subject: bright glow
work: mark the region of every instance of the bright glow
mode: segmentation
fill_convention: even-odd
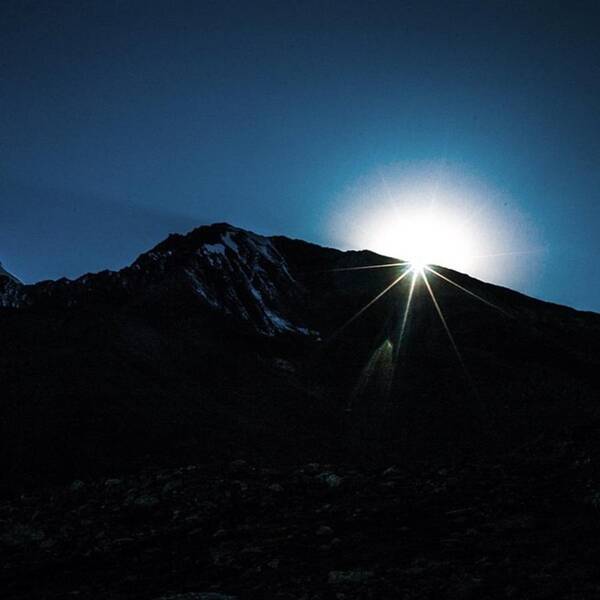
[[[388,256],[399,257],[407,260],[416,271],[420,271],[428,264],[450,266],[461,271],[467,271],[473,267],[474,256],[480,253],[475,233],[469,228],[466,215],[455,215],[447,209],[439,207],[405,210],[392,214],[383,222],[375,219],[367,232],[366,247]]]
[[[430,262],[420,259],[416,258],[418,259],[413,259],[409,260],[409,263],[413,272],[417,273],[418,274],[422,273],[424,269],[429,263]]]
[[[505,310],[459,284],[430,266],[413,261],[408,265],[404,263],[377,264],[355,267],[334,269],[334,271],[355,271],[368,269],[393,268],[403,267],[402,273],[383,289],[366,305],[356,313],[331,335],[329,339],[333,339],[381,298],[396,287],[407,275],[412,274],[411,284],[405,301],[404,314],[399,335],[394,345],[388,337],[383,344],[372,355],[366,366],[362,370],[361,374],[346,410],[351,412],[354,399],[361,394],[376,376],[379,381],[379,388],[384,397],[389,396],[392,388],[397,358],[403,342],[417,280],[421,280],[426,288],[450,343],[459,361],[475,397],[479,398],[476,385],[469,371],[450,328],[440,304],[428,279],[428,272],[458,289],[508,317],[509,315]]]
[[[536,267],[534,254],[540,250],[535,234],[520,214],[510,207],[511,201],[471,178],[459,175],[445,166],[429,166],[419,168],[395,167],[382,170],[360,182],[340,199],[337,212],[332,223],[331,236],[335,245],[355,249],[368,249],[383,255],[406,261],[419,273],[429,265],[440,265],[499,283],[513,286],[528,280]],[[527,254],[527,261],[522,260],[522,254]]]

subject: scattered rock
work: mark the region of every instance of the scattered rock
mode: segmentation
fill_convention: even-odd
[[[8,546],[18,546],[38,542],[40,542],[45,539],[45,533],[41,530],[23,524],[17,523],[11,527],[8,531],[0,535],[0,542]]]
[[[174,480],[169,481],[163,486],[162,490],[162,494],[166,495],[173,491],[177,490],[183,486],[183,482],[182,479],[176,479]]]
[[[211,548],[210,552],[214,565],[220,567],[229,567],[233,566],[235,562],[236,548],[235,544],[231,542],[225,542],[216,547]]]
[[[123,482],[121,479],[115,478],[110,478],[105,481],[105,486],[108,488],[112,488],[120,486]]]
[[[399,474],[400,472],[397,467],[393,465],[383,471],[382,475],[385,477],[394,476]]]
[[[198,593],[194,592],[188,592],[186,593],[172,594],[161,596],[155,600],[237,600],[237,597],[220,593],[210,592],[203,592]]]
[[[328,583],[335,585],[342,584],[358,584],[366,582],[373,577],[373,571],[357,570],[351,571],[330,571],[328,577]]]
[[[213,538],[221,538],[226,536],[228,532],[224,529],[219,529],[213,533]]]
[[[156,497],[151,495],[145,494],[135,499],[134,504],[139,507],[146,508],[151,508],[159,504],[160,500]]]
[[[319,479],[325,483],[331,488],[335,488],[339,487],[342,483],[342,478],[335,474],[330,472],[325,472],[318,475],[318,479]]]
[[[83,481],[79,480],[74,480],[69,487],[70,492],[76,492],[84,488],[85,487],[85,483]]]
[[[320,465],[317,463],[310,463],[306,465],[305,466],[303,470],[307,473],[310,474],[317,474],[320,469]]]
[[[165,468],[124,477],[118,484],[89,480],[74,495],[69,484],[0,501],[0,548],[3,583],[9,585],[7,599],[16,600],[43,597],[52,584],[52,598],[71,597],[73,591],[86,598],[133,598],[132,590],[155,590],[156,600],[221,600],[233,597],[221,591],[224,585],[240,598],[301,598],[305,600],[399,598],[473,599],[508,597],[507,578],[520,585],[513,597],[521,597],[524,585],[532,598],[568,597],[595,598],[594,558],[600,551],[600,530],[595,509],[584,502],[596,472],[573,470],[571,456],[565,456],[563,472],[553,465],[529,466],[529,455],[508,478],[510,471],[472,466],[453,470],[460,482],[440,495],[437,466],[403,473],[402,494],[383,484],[400,479],[381,467],[359,471],[339,465],[322,465],[309,476],[306,465],[271,470],[262,465],[240,474],[218,465],[199,465],[192,471]],[[552,510],[565,505],[577,508],[561,522],[543,522],[534,511],[536,503]],[[559,553],[564,546],[577,558],[577,565]],[[587,531],[584,553],[578,551],[584,524]],[[536,542],[543,523],[543,544]],[[535,548],[536,552],[523,554],[522,547]],[[204,591],[190,591],[198,581]],[[74,586],[71,575],[81,577]],[[64,577],[54,566],[64,567]]]
[[[247,461],[240,459],[232,461],[229,465],[230,469],[233,473],[240,473],[245,471],[248,469],[248,465]]]

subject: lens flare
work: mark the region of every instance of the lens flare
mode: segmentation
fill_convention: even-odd
[[[512,207],[514,203],[477,180],[453,171],[447,166],[427,165],[423,167],[398,167],[378,171],[376,176],[366,177],[339,199],[339,208],[331,220],[329,236],[336,246],[349,249],[365,249],[406,262],[417,271],[422,271],[425,267],[438,265],[469,274],[475,277],[510,287],[527,287],[539,270],[538,265],[544,250],[532,223]],[[528,261],[521,260],[525,254]]]
[[[429,264],[450,266],[460,271],[469,271],[475,266],[480,249],[477,237],[469,223],[466,215],[455,214],[452,210],[444,207],[406,210],[389,215],[386,219],[381,221],[377,217],[368,227],[364,242],[367,248],[372,248],[385,255],[406,259],[412,267],[419,271]]]
[[[413,296],[424,292],[432,304],[441,327],[473,395],[478,398],[477,382],[472,376],[465,357],[453,330],[453,314],[448,314],[437,293],[444,286],[452,286],[465,301],[478,301],[498,317],[511,318],[509,312],[478,293],[478,285],[474,281],[472,290],[467,278],[457,277],[448,268],[514,287],[519,282],[526,282],[537,269],[536,260],[543,251],[534,232],[520,215],[505,208],[509,201],[470,179],[456,177],[444,168],[380,173],[376,179],[368,181],[352,191],[352,200],[346,202],[347,210],[338,212],[331,233],[336,245],[352,249],[367,249],[391,258],[387,262],[381,257],[366,265],[333,269],[333,271],[356,271],[356,277],[365,276],[369,269],[393,269],[391,282],[329,336],[328,341],[332,341],[386,295],[393,292],[397,302],[394,314],[399,318],[391,336],[385,329],[385,340],[373,354],[361,372],[351,403],[355,402],[366,386],[376,381],[384,394],[392,394],[394,378],[401,374],[403,363],[416,336],[431,334],[417,329],[418,319],[408,328],[409,323],[423,306],[423,301],[413,302]],[[398,285],[411,273],[410,285]]]

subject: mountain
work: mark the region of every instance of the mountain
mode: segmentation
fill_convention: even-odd
[[[22,283],[15,277],[4,269],[0,262],[0,307],[5,307],[18,306],[20,302],[20,291],[22,288]]]
[[[405,278],[344,328],[344,324],[398,277],[402,267],[367,269],[355,268],[397,262],[368,251],[344,252],[282,237],[264,237],[224,224],[217,224],[170,236],[122,270],[25,285],[5,275],[0,282],[0,330],[3,334],[0,363],[4,391],[2,407],[3,471],[9,480],[42,477],[53,479],[133,467],[148,459],[161,463],[243,455],[274,456],[281,462],[302,458],[376,461],[393,455],[405,460],[504,451],[537,438],[560,439],[593,430],[597,422],[598,372],[600,365],[600,316],[542,302],[440,267],[428,278],[453,339],[449,338],[423,280],[417,280],[401,343],[399,338],[412,277]]]
[[[5,278],[12,281],[17,284],[20,284],[20,281],[18,279],[8,272],[3,268],[2,263],[0,263],[0,278]]]
[[[235,318],[242,328],[269,335],[285,332],[309,332],[293,322],[293,315],[287,314],[299,298],[300,289],[287,270],[286,263],[272,242],[266,238],[225,225],[199,229],[187,236],[173,235],[150,251],[140,256],[131,266],[116,273],[108,271],[94,275],[86,275],[74,281],[64,279],[54,282],[45,282],[32,286],[23,286],[13,277],[5,273],[8,279],[0,289],[0,300],[5,306],[22,307],[53,306],[63,308],[74,308],[103,300],[118,305],[129,302],[155,303],[163,299],[167,302],[185,302]]]
[[[600,551],[600,437],[600,315],[549,304],[438,266],[414,277],[397,260],[367,251],[341,251],[283,237],[265,237],[221,223],[167,238],[123,270],[24,285],[3,272],[0,276],[0,423],[2,482],[0,489],[0,586],[6,599],[82,597],[181,600],[220,600],[248,598],[590,598],[598,596],[597,556]]]

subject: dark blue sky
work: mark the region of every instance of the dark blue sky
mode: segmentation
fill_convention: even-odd
[[[537,276],[520,284],[518,288],[542,298],[600,311],[600,35],[598,2],[253,2],[49,1],[5,0],[0,7],[0,141],[2,154],[0,188],[0,261],[26,282],[122,266],[172,231],[184,231],[202,223],[225,220],[266,234],[277,233],[333,244],[329,222],[347,188],[360,179],[390,165],[439,161],[496,189],[532,222],[545,248]]]

